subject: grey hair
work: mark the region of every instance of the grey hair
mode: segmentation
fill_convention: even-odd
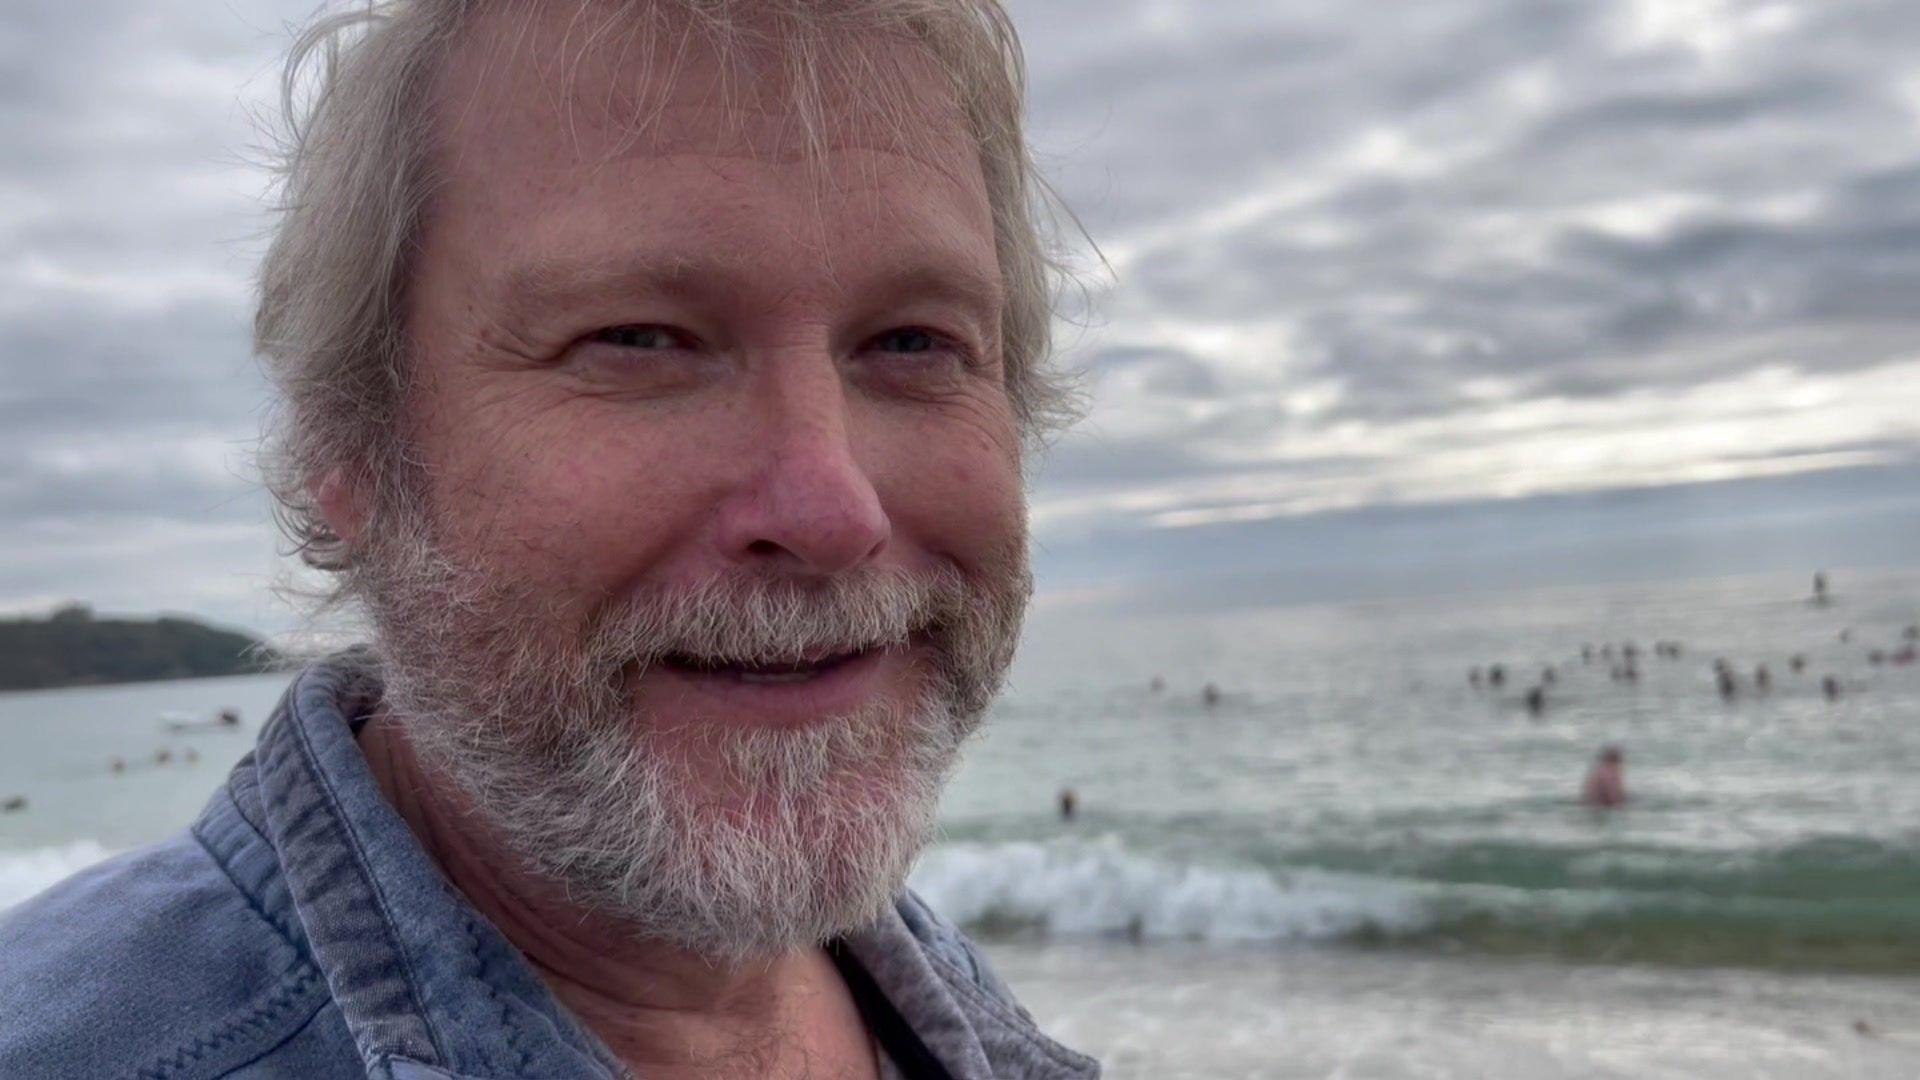
[[[282,530],[308,566],[339,572],[330,601],[356,590],[354,552],[319,516],[312,487],[330,474],[346,479],[377,530],[383,509],[404,496],[408,462],[403,416],[409,382],[404,305],[412,250],[434,193],[434,87],[446,58],[481,11],[530,0],[378,0],[321,17],[297,37],[283,73],[277,219],[261,272],[254,347],[280,396],[263,445],[262,468]],[[808,119],[805,89],[819,87],[822,46],[847,33],[869,30],[905,35],[929,51],[949,79],[984,170],[1006,300],[1000,344],[1011,402],[1029,450],[1071,419],[1076,403],[1070,380],[1050,363],[1057,285],[1065,279],[1057,226],[1070,219],[1036,169],[1023,132],[1025,69],[1017,34],[999,0],[579,0],[643,31],[674,17],[726,53],[741,46],[753,28],[771,25]]]

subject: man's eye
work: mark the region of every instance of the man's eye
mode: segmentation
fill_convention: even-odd
[[[902,353],[923,353],[932,351],[942,346],[943,340],[931,331],[915,327],[906,327],[886,331],[872,340],[872,346],[880,351]]]
[[[590,340],[623,348],[646,350],[670,349],[684,346],[686,341],[683,335],[668,327],[651,324],[639,324],[606,328],[591,335]]]

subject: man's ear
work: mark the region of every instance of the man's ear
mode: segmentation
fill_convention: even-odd
[[[350,546],[357,544],[366,523],[365,499],[360,485],[350,480],[344,468],[335,467],[308,484],[308,494],[321,520],[333,534]]]

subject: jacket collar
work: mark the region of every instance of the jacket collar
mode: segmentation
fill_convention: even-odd
[[[355,740],[355,728],[369,714],[378,692],[365,656],[349,655],[302,671],[261,734],[255,754],[265,831],[277,851],[287,886],[315,958],[372,1074],[403,1075],[417,1065],[430,1071],[413,1075],[475,1078],[540,1076],[609,1079],[627,1075],[617,1060],[556,1001],[516,949],[451,887],[379,790]]]

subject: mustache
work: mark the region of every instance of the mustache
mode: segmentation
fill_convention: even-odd
[[[604,604],[589,620],[589,653],[603,662],[642,670],[670,657],[716,666],[802,664],[841,654],[905,646],[915,639],[939,639],[991,617],[991,603],[956,570],[943,567],[930,570],[870,569],[816,579],[772,578],[759,575],[720,575],[691,583],[655,586]]]

